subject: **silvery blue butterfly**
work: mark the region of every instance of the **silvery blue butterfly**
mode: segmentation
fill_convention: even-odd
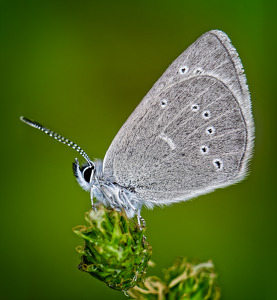
[[[73,165],[73,170],[78,182],[83,189],[90,192],[92,204],[94,198],[106,206],[125,211],[128,217],[140,216],[140,212],[143,205],[149,208],[171,204],[189,199],[235,183],[243,179],[247,172],[247,166],[253,150],[254,128],[250,97],[242,65],[237,53],[226,34],[215,29],[204,34],[190,46],[173,62],[143,99],[121,128],[112,142],[103,160],[92,161],[78,145],[39,124],[21,116],[22,121],[44,132],[76,150],[86,159],[86,163],[80,166],[77,157]]]

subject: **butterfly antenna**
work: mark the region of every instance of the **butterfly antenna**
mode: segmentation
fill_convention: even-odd
[[[51,137],[52,137],[62,143],[67,145],[72,148],[76,150],[79,154],[83,156],[87,162],[91,165],[93,165],[93,163],[88,156],[84,150],[75,143],[62,136],[51,130],[38,123],[39,122],[32,121],[28,119],[21,115],[20,120],[23,122],[29,125],[42,131]]]

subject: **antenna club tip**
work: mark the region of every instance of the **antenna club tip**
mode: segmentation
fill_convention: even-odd
[[[28,124],[33,123],[31,120],[23,116],[20,116],[19,119],[24,123]]]
[[[44,128],[42,125],[37,122],[31,120],[23,116],[19,116],[21,117],[19,119],[24,123],[35,128],[42,129],[40,128]]]
[[[20,116],[19,119],[23,122],[25,122],[26,118],[24,116]]]

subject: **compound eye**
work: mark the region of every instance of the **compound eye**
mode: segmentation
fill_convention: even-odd
[[[91,176],[93,169],[94,171],[94,166],[90,166],[86,168],[85,168],[83,172],[83,176],[86,182],[90,183]]]

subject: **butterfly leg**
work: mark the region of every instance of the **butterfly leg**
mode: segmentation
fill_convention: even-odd
[[[140,205],[136,210],[137,219],[138,223],[140,226],[140,227],[144,227],[146,226],[145,221],[141,216],[140,212],[141,212],[142,205]]]
[[[94,195],[93,190],[91,187],[90,194],[92,208],[95,212],[96,211],[96,207],[94,203]]]
[[[137,220],[140,227],[145,227],[146,223],[145,225],[145,220],[142,218],[140,214],[137,214]]]
[[[107,200],[108,200],[108,206],[112,206],[110,207],[115,208],[116,206],[116,204],[113,194],[109,192],[109,190],[105,187],[107,186],[101,185],[100,187],[102,192]]]
[[[121,196],[125,202],[126,204],[127,202],[128,207],[135,211],[136,210],[135,208],[132,204],[128,197],[124,192],[120,191],[119,194],[119,196]]]
[[[106,206],[110,206],[113,208],[117,209],[122,210],[122,208],[126,209],[125,203],[122,202],[118,193],[119,192],[114,191],[114,190],[107,186],[101,185],[101,188],[102,192],[107,200],[108,200],[108,205]]]

